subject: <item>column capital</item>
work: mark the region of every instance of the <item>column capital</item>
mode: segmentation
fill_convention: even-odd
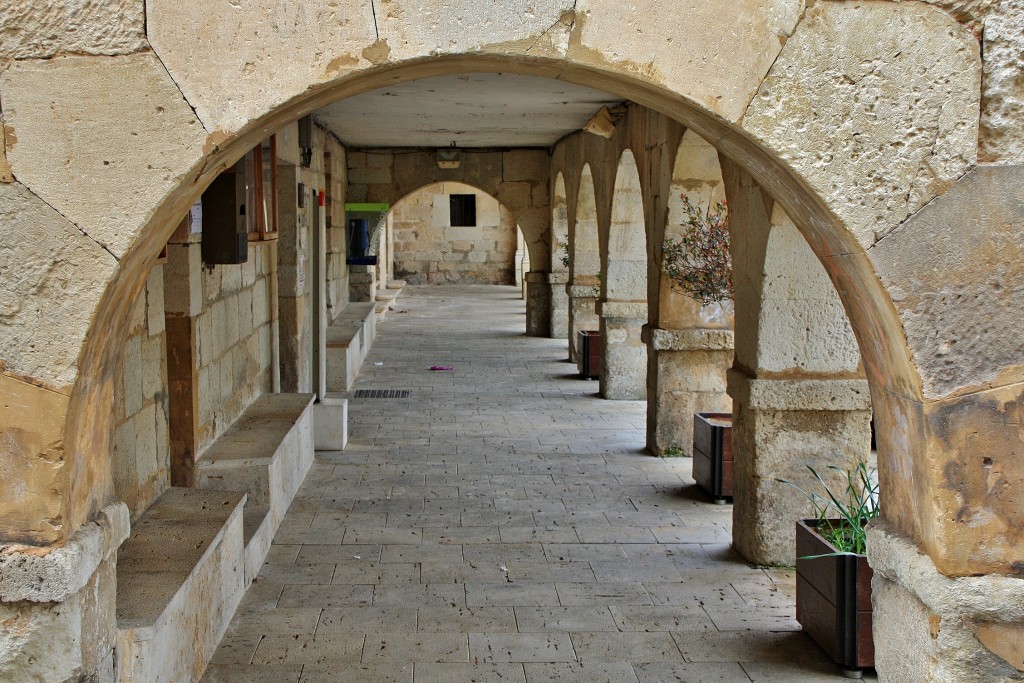
[[[731,351],[734,347],[734,331],[726,329],[695,328],[683,329],[666,329],[645,325],[642,330],[642,339],[653,351]]]
[[[570,282],[565,284],[565,290],[568,295],[573,298],[596,298],[600,295],[594,293],[594,285],[574,284]]]
[[[612,300],[610,301],[598,301],[596,304],[596,313],[602,318],[637,319],[647,320],[648,316],[648,304],[644,301],[620,301]]]
[[[755,410],[776,411],[868,411],[872,409],[868,382],[864,379],[774,379],[752,378],[734,367],[727,372],[727,393],[737,402]]]
[[[88,582],[102,562],[111,556],[130,534],[130,518],[127,506],[120,501],[106,506],[95,520],[78,529],[65,545],[53,549],[15,544],[0,545],[0,602],[63,602],[81,590]]]

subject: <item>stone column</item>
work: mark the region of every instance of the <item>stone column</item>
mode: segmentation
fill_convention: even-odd
[[[641,337],[642,328],[647,322],[648,307],[646,302],[612,301],[598,301],[597,313],[600,318],[602,361],[600,384],[602,397],[611,400],[641,400],[646,398],[647,348]]]
[[[64,545],[46,549],[14,543],[0,544],[0,652],[1,674],[6,681],[68,680],[113,683],[118,675],[114,654],[118,635],[115,606],[117,549],[129,536],[130,523],[128,507],[117,501],[105,507],[88,523],[77,530]]]
[[[868,561],[874,569],[873,594],[877,669],[891,682],[984,683],[1024,679],[1024,457],[1024,343],[1021,336],[1024,289],[1020,287],[1024,250],[1020,220],[1024,213],[1024,162],[1018,165],[978,166],[870,249],[876,271],[892,293],[924,388],[922,397],[887,386],[874,386],[883,518],[873,523],[867,538]],[[989,46],[992,24],[986,21],[986,56]],[[1023,36],[1006,24],[1004,36]]]
[[[569,315],[569,300],[566,290],[566,285],[568,281],[568,272],[553,272],[548,274],[548,282],[550,286],[550,302],[549,306],[550,322],[550,337],[557,339],[564,339],[568,335]]]
[[[827,465],[849,470],[869,458],[871,402],[857,343],[837,293],[824,268],[787,215],[749,176],[725,159],[722,164],[729,200],[735,304],[735,359],[728,376],[728,391],[733,400],[732,440],[734,464],[734,546],[747,559],[758,564],[794,564],[795,520],[812,515],[813,507],[802,493],[777,480],[788,480],[810,491],[821,490],[807,466],[812,465],[830,484],[838,486],[844,478]]]
[[[733,398],[734,416],[732,435],[734,475],[733,544],[741,554],[754,563],[768,565],[791,565],[795,562],[794,525],[797,519],[809,516],[808,501],[795,489],[777,480],[796,482],[806,490],[816,490],[808,464],[830,481],[838,482],[838,478],[826,469],[829,464],[849,471],[866,458],[870,434],[871,404],[867,381],[860,379],[766,379],[753,377],[735,368],[728,371],[728,393]]]
[[[580,331],[598,331],[600,327],[600,320],[596,313],[597,293],[595,292],[596,282],[595,277],[595,284],[565,284],[568,306],[569,362],[577,362],[576,352],[577,336]]]
[[[376,300],[376,266],[352,265],[349,268],[349,282],[350,300],[356,302],[371,302]]]
[[[526,335],[534,337],[550,337],[550,306],[551,302],[550,285],[548,279],[550,273],[539,271],[531,271],[525,274],[526,292]]]
[[[733,349],[733,331],[725,329],[661,329],[644,325],[642,337],[648,348],[648,381],[647,446],[656,455],[666,454],[692,456],[693,430],[693,415],[697,412],[732,412],[732,401],[726,393],[726,370],[732,361]]]

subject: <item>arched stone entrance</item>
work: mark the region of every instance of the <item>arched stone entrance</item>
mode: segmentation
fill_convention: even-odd
[[[927,581],[910,568],[916,561],[949,577],[973,575],[982,586],[1002,586],[1020,567],[1017,482],[1022,474],[1019,407],[1021,396],[1020,293],[1006,284],[1019,271],[1022,249],[1011,227],[1019,220],[1020,159],[985,150],[1005,166],[976,168],[981,64],[978,41],[950,16],[927,3],[819,3],[805,11],[789,0],[737,9],[725,1],[667,15],[652,1],[632,7],[625,22],[619,5],[597,4],[584,9],[555,1],[511,21],[488,21],[495,8],[467,2],[435,13],[411,6],[371,13],[364,7],[302,11],[288,17],[213,3],[188,9],[162,0],[117,17],[98,11],[60,41],[37,41],[31,24],[3,49],[10,63],[0,76],[5,145],[0,201],[13,274],[2,284],[8,314],[1,331],[4,393],[17,398],[3,409],[6,473],[0,491],[0,527],[4,540],[46,547],[77,541],[113,498],[111,467],[113,385],[134,302],[144,286],[152,262],[186,210],[220,171],[272,131],[325,103],[391,82],[460,71],[503,71],[555,77],[598,87],[647,107],[696,132],[735,163],[736,206],[762,211],[767,196],[783,207],[835,285],[859,344],[876,411],[884,513],[876,559],[892,600],[876,605],[880,621],[911,613],[920,651],[948,657],[950,644],[928,640],[930,617],[969,640],[973,659],[1002,671],[1006,664],[984,650],[969,629],[985,620],[977,638],[998,653],[1016,639],[1018,616],[980,599],[961,603],[933,599],[932,585],[957,586],[940,574]],[[63,603],[90,581],[109,582],[109,574],[95,573],[119,542],[112,538],[77,566],[87,577],[50,592],[8,590],[3,599]],[[86,669],[110,654],[103,637],[82,638],[80,662]],[[921,654],[911,672],[940,680],[957,680],[929,668],[930,654]],[[979,465],[971,437],[995,424]],[[537,216],[548,263],[549,209]],[[456,19],[490,28],[475,36],[455,28]],[[596,184],[605,189],[614,169],[593,168]],[[738,50],[722,52],[738,27],[746,37]],[[635,150],[642,184],[652,166]],[[972,293],[984,306],[946,295],[951,291]],[[896,654],[881,652],[880,667],[895,666]],[[836,34],[866,36],[862,41],[835,41]]]

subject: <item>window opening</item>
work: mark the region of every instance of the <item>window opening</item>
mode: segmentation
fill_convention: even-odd
[[[450,225],[454,227],[473,227],[477,225],[476,216],[476,194],[452,194],[450,197]]]

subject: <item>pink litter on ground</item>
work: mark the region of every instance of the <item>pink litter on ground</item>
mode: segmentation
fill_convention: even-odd
[[[434,371],[452,371],[455,369],[452,367],[446,366],[434,365],[429,368],[429,370]]]

